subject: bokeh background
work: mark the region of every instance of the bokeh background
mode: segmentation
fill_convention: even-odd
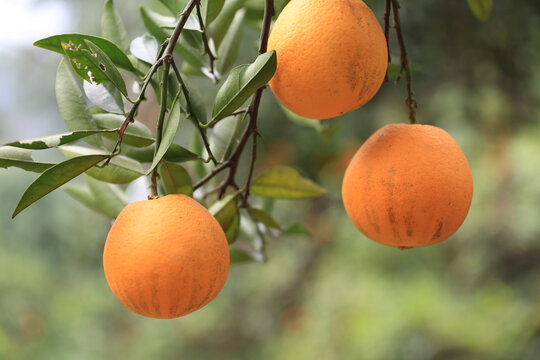
[[[340,199],[340,182],[349,157],[372,132],[388,123],[407,121],[404,84],[385,83],[376,97],[363,108],[337,119],[305,126],[293,122],[284,115],[270,91],[264,93],[259,124],[265,140],[260,147],[260,167],[279,164],[292,165],[327,188],[328,195],[316,201],[278,201],[274,215],[284,222],[301,219],[313,236],[274,238],[267,243],[268,262],[237,265],[232,268],[225,289],[209,306],[186,317],[168,321],[141,318],[125,309],[109,291],[102,270],[101,255],[110,220],[80,205],[59,189],[11,220],[11,214],[24,190],[37,175],[14,169],[0,169],[0,359],[457,359],[540,359],[540,3],[536,1],[494,1],[493,13],[484,24],[472,16],[466,1],[407,0],[402,2],[402,24],[414,70],[419,122],[442,127],[455,137],[470,161],[476,190],[468,218],[456,234],[441,244],[404,251],[376,244],[361,235],[347,218]],[[66,131],[55,103],[54,78],[60,56],[31,46],[34,40],[62,32],[99,33],[102,1],[62,0],[0,0],[0,143]],[[116,0],[131,39],[143,33],[136,1]],[[255,54],[258,30],[246,24],[238,63],[250,62]],[[210,103],[215,90],[208,80],[194,80]],[[367,1],[381,20],[385,1]],[[255,15],[264,1],[248,1]],[[399,54],[392,37],[392,53],[397,60]],[[140,2],[159,10],[152,1]]]

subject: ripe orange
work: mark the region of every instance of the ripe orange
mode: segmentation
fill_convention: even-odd
[[[404,248],[430,245],[445,240],[459,228],[467,214],[472,200],[473,188],[472,174],[466,158],[456,141],[445,131],[437,127],[425,125],[392,124],[379,129],[361,146],[349,164],[343,180],[342,195],[346,211],[357,228],[370,239],[386,245]]]
[[[280,14],[274,25],[269,38],[268,49],[277,51],[277,69],[269,84],[273,92],[283,105],[296,114],[310,119],[324,119],[338,116],[358,108],[370,100],[378,91],[385,77],[388,62],[386,40],[380,24],[368,6],[361,0],[291,0]]]
[[[153,200],[136,202],[128,205],[123,209],[115,221],[107,237],[103,257],[104,272],[109,286],[118,299],[129,309],[143,316],[166,319],[183,316],[201,308],[215,298],[223,287],[227,277],[229,266],[229,250],[225,235],[219,223],[204,207],[190,197],[183,195],[169,195]]]

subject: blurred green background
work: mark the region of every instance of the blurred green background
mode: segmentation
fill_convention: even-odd
[[[284,222],[299,218],[309,228],[313,238],[292,237],[273,239],[268,243],[268,262],[233,266],[223,292],[210,305],[186,317],[167,321],[142,318],[124,308],[109,290],[102,272],[101,255],[110,221],[79,204],[62,191],[53,192],[11,221],[11,214],[20,196],[36,175],[14,169],[0,169],[0,359],[488,359],[540,359],[540,3],[536,1],[494,1],[493,13],[484,24],[472,15],[465,0],[455,1],[403,0],[402,23],[413,67],[419,122],[443,127],[458,141],[471,163],[476,191],[468,217],[456,235],[435,246],[404,251],[376,244],[361,235],[347,218],[340,199],[340,182],[349,157],[372,132],[388,123],[407,121],[404,84],[385,83],[376,97],[362,108],[340,118],[305,127],[288,120],[269,90],[264,93],[259,122],[262,135],[260,169],[275,164],[292,165],[330,190],[325,198],[314,201],[278,201],[275,216]],[[103,1],[0,1],[0,143],[65,131],[54,97],[54,78],[59,55],[30,46],[33,41],[56,33],[71,32],[98,34]],[[116,0],[131,38],[144,33],[135,1]],[[255,55],[258,30],[246,25],[238,63],[251,62]],[[210,100],[215,91],[207,79],[195,81]],[[378,18],[382,20],[384,1],[368,1]],[[263,0],[248,0],[252,8],[262,7]],[[392,36],[392,58],[400,58]]]

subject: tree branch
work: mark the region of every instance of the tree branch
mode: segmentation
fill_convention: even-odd
[[[200,8],[200,3],[197,6],[197,14],[201,31],[202,32],[202,36],[205,52],[208,55],[210,63],[209,72],[212,77],[214,84],[216,84],[218,80],[218,76],[215,74],[214,63],[217,58],[213,53],[210,47],[207,35],[206,28],[202,16]]]
[[[403,72],[405,73],[407,93],[406,105],[407,105],[409,112],[409,120],[411,124],[416,123],[416,114],[417,104],[412,87],[412,79],[410,65],[408,59],[408,55],[400,24],[399,11],[400,6],[399,5],[398,0],[391,0],[393,13],[394,27],[400,50],[401,62],[401,67],[400,76]],[[400,77],[395,81],[398,82]]]

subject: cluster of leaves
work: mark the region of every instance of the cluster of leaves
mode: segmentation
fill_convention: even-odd
[[[181,193],[195,197],[205,205],[221,224],[231,245],[240,237],[248,241],[231,249],[232,261],[264,260],[265,237],[283,234],[305,234],[307,230],[297,223],[285,229],[270,214],[274,198],[301,199],[320,196],[325,190],[289,167],[268,168],[241,187],[236,185],[235,172],[248,136],[256,140],[256,115],[258,107],[241,108],[252,97],[260,93],[276,69],[276,53],[262,51],[251,64],[240,65],[231,70],[236,60],[243,26],[249,23],[259,27],[266,9],[249,0],[190,0],[159,0],[171,13],[161,14],[140,6],[141,17],[148,32],[130,41],[118,12],[112,0],[106,0],[102,17],[102,37],[79,34],[65,34],[53,36],[37,41],[34,45],[63,55],[56,76],[56,96],[59,109],[69,132],[10,143],[0,147],[0,167],[15,167],[40,174],[23,194],[12,217],[60,186],[73,197],[95,210],[114,219],[126,204],[124,193],[127,185],[139,177],[151,176],[153,196]],[[145,91],[149,85],[154,90],[160,110],[156,134],[136,119],[139,106],[145,99]],[[188,76],[204,76],[219,87],[209,117],[206,103],[191,82]],[[32,160],[32,151],[57,148],[67,159],[59,163],[46,163]],[[192,142],[188,147],[174,143],[178,131],[191,133]],[[65,184],[83,173],[84,184]],[[249,193],[257,196],[258,207],[252,207],[248,201]],[[287,1],[276,1],[276,11],[280,10]],[[174,56],[166,57],[169,49]]]

